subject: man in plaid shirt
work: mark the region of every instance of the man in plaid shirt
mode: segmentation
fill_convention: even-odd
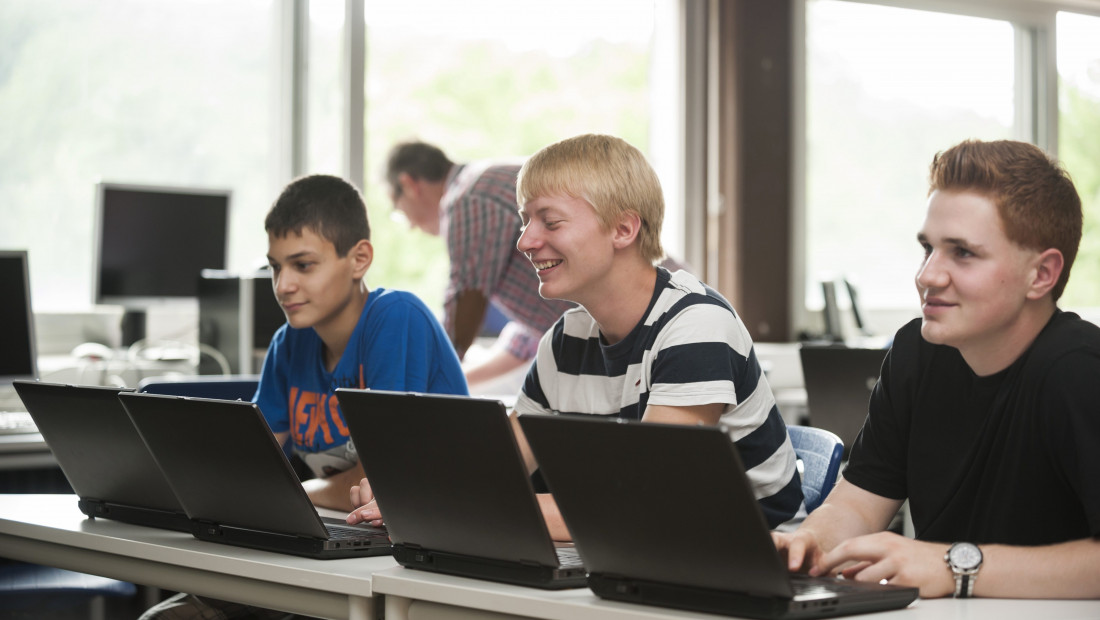
[[[391,150],[387,162],[386,175],[395,209],[403,213],[415,228],[445,238],[450,260],[449,282],[444,301],[444,325],[461,359],[477,336],[491,303],[510,319],[488,358],[475,365],[466,365],[464,369],[471,386],[503,375],[533,359],[542,336],[572,303],[540,298],[536,273],[525,256],[516,249],[521,223],[516,202],[516,178],[521,162],[477,162],[456,165],[436,146],[418,141],[397,143]]]

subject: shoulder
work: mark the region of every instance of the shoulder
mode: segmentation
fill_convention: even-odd
[[[1039,334],[1032,346],[1032,355],[1041,358],[1055,358],[1067,353],[1076,352],[1095,352],[1100,351],[1100,327],[1084,319],[1072,312],[1058,311]]]
[[[399,313],[407,315],[412,314],[420,316],[434,316],[421,299],[411,292],[395,289],[379,288],[371,291],[366,305],[363,310],[363,318],[374,316],[386,316]]]
[[[1082,319],[1074,313],[1060,311],[1054,315],[1029,349],[1024,365],[1025,373],[1038,374],[1049,377],[1094,377],[1100,370],[1100,327]]]
[[[651,326],[658,345],[672,341],[694,342],[698,343],[723,341],[743,355],[748,355],[753,345],[751,337],[730,303],[719,293],[703,283],[686,271],[679,271],[669,275],[644,321]],[[659,279],[663,277],[664,269],[658,269]]]
[[[462,169],[454,177],[448,186],[444,198],[445,202],[452,204],[478,198],[494,198],[512,203],[515,203],[515,193],[516,181],[520,166],[516,164],[487,161],[479,161],[463,165]]]

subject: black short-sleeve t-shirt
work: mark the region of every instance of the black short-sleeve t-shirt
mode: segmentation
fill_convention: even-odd
[[[854,444],[844,477],[855,485],[885,498],[908,499],[918,540],[1040,545],[1100,535],[1100,328],[1071,313],[1058,311],[1026,352],[1008,368],[992,376],[977,377],[954,347],[930,344],[921,337],[919,318],[900,329],[886,358],[880,380],[872,394],[867,421]]]

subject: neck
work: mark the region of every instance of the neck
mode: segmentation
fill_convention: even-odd
[[[979,376],[989,376],[1002,371],[1012,365],[1032,344],[1053,315],[1056,309],[1053,300],[1048,297],[1030,307],[1026,307],[1016,321],[1007,329],[997,334],[996,338],[986,342],[960,346],[958,350],[970,368]]]
[[[599,292],[597,298],[581,304],[592,316],[599,326],[601,333],[609,344],[614,344],[625,338],[642,320],[651,300],[656,282],[656,268],[644,260],[638,259],[625,264],[620,268],[611,269],[608,273],[615,273],[615,277],[609,277]]]
[[[370,293],[363,282],[354,291],[350,300],[339,313],[323,324],[315,325],[314,328],[324,345],[323,357],[326,369],[331,372],[339,361],[355,329]]]

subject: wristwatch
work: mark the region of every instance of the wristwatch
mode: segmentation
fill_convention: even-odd
[[[977,545],[965,542],[955,542],[948,550],[944,558],[954,575],[955,583],[954,597],[959,598],[968,598],[972,596],[973,585],[983,561],[983,554]]]

